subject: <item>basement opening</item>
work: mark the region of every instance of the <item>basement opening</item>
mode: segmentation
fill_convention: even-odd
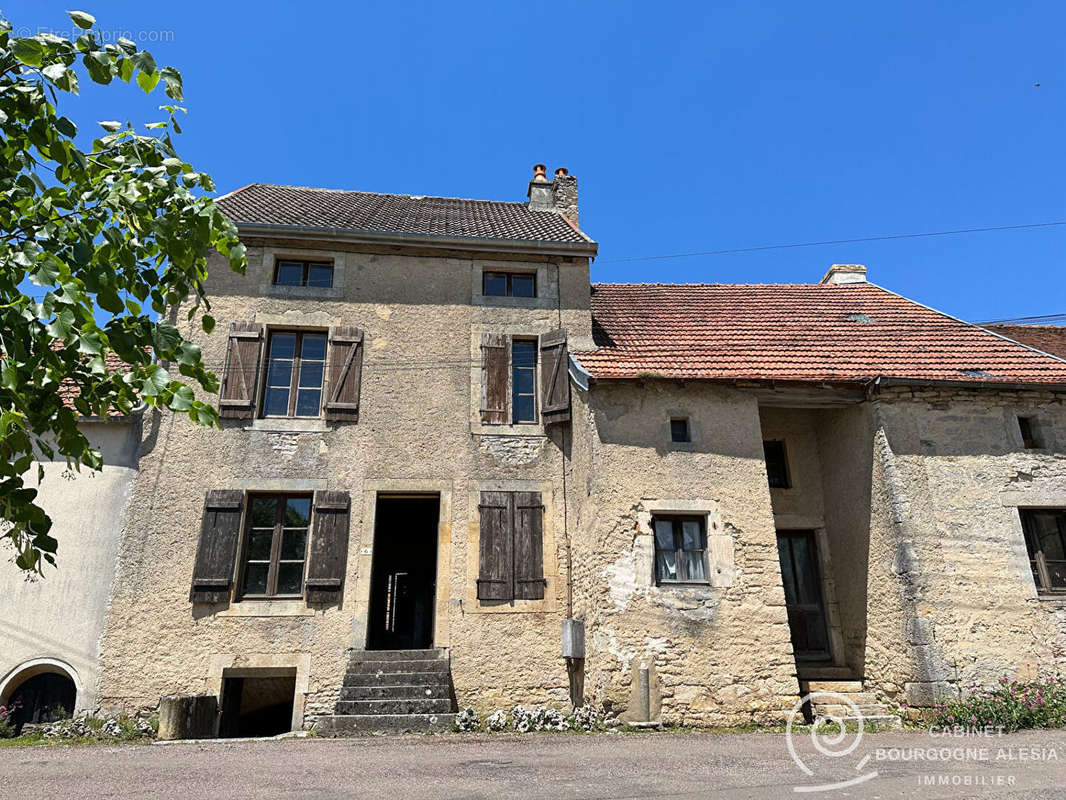
[[[265,669],[240,670],[233,673],[226,671],[223,676],[221,696],[221,716],[219,726],[219,736],[223,738],[273,736],[292,730],[296,678],[295,669]]]

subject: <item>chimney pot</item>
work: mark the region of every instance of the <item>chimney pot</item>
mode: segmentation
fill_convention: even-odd
[[[546,181],[546,166],[543,164],[537,164],[533,166],[534,172],[534,176],[533,180],[540,181]]]
[[[564,167],[557,167],[555,171],[555,178],[566,176],[568,175],[568,169]]]
[[[867,282],[866,275],[866,266],[859,264],[833,264],[819,283],[826,284],[842,284],[863,283]]]

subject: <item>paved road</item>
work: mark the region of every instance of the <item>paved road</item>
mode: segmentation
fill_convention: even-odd
[[[793,762],[782,734],[710,734],[497,735],[303,740],[115,747],[45,747],[0,749],[0,798],[138,798],[192,800],[269,798],[398,800],[402,798],[524,798],[602,800],[706,798],[945,798],[949,797],[1066,798],[1066,732],[1031,732],[991,738],[933,738],[925,733],[888,732],[868,735],[848,756],[819,759],[806,736],[797,736],[797,752],[814,774],[806,777]],[[815,794],[796,794],[793,787],[859,779],[876,770],[877,776],[846,788]]]

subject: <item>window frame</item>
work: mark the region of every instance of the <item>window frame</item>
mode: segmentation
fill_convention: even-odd
[[[287,328],[271,328],[266,331],[262,370],[263,374],[260,390],[260,401],[258,409],[258,417],[265,419],[322,419],[325,405],[330,344],[328,330]],[[298,400],[299,378],[303,359],[301,353],[305,335],[320,336],[324,339],[324,347],[322,363],[322,379],[318,388],[320,395],[317,413],[313,415],[299,415],[295,413]],[[272,345],[275,335],[287,335],[295,335],[295,340],[288,393],[287,409],[285,414],[267,414],[267,393],[270,388],[270,373]]]
[[[509,372],[508,376],[510,403],[510,425],[537,425],[540,421],[539,409],[541,397],[538,388],[539,384],[538,379],[540,367],[540,354],[539,337],[533,337],[511,336],[508,355],[509,365]],[[516,400],[519,396],[517,390],[516,369],[531,370],[532,374],[532,392],[528,394],[523,392],[522,396],[532,396],[532,417],[528,420],[518,420],[516,410]],[[520,344],[532,346],[533,362],[532,367],[515,367],[515,346]]]
[[[1022,526],[1028,558],[1038,594],[1059,597],[1066,595],[1066,586],[1058,587],[1053,586],[1044,553],[1034,529],[1032,516],[1041,513],[1055,515],[1059,535],[1064,552],[1066,552],[1066,509],[1058,508],[1018,508]]]
[[[656,586],[691,585],[710,586],[710,566],[708,556],[708,540],[706,515],[675,513],[653,513],[650,524],[653,541],[654,558],[653,569]],[[683,522],[698,522],[700,530],[700,542],[702,546],[699,550],[684,549]],[[656,522],[671,522],[675,548],[669,551],[660,548],[656,527]],[[674,554],[677,578],[673,579],[661,577],[659,569],[659,552],[669,552]],[[704,579],[688,577],[688,562],[684,554],[699,552],[703,567]]]
[[[670,428],[670,440],[672,444],[691,444],[693,440],[691,423],[689,417],[678,415],[676,416],[671,416],[669,420]],[[684,427],[684,438],[680,439],[676,438],[674,427],[675,423],[683,423]]]
[[[235,600],[287,600],[303,598],[306,585],[310,546],[314,525],[314,493],[304,491],[291,492],[258,492],[245,494],[245,519],[241,529],[242,541],[239,553],[239,566],[236,587]],[[301,574],[300,592],[280,594],[276,591],[280,564],[288,560],[281,559],[281,550],[284,533],[284,512],[290,499],[305,499],[309,501],[308,514]],[[252,505],[257,499],[272,498],[276,506],[270,553],[268,562],[267,593],[246,593],[245,588],[249,563],[249,550],[251,543],[252,521]]]
[[[335,265],[333,260],[318,260],[303,258],[293,258],[276,256],[271,285],[276,287],[320,289],[330,289],[334,288],[335,272]],[[278,281],[282,264],[299,264],[302,269],[302,279],[300,284],[281,283]],[[328,286],[315,286],[309,285],[308,280],[311,267],[324,267],[329,266],[330,278]]]
[[[537,272],[529,272],[482,269],[482,278],[481,294],[485,297],[516,297],[520,299],[532,300],[538,298],[537,285]],[[532,295],[514,295],[513,290],[513,281],[515,277],[529,278],[532,283]],[[487,283],[490,276],[503,276],[506,280],[506,289],[505,294],[490,294],[487,290]]]
[[[789,465],[788,450],[785,439],[780,438],[776,439],[763,439],[764,459],[764,464],[766,468],[768,487],[771,489],[789,489],[793,488],[793,482],[791,470]],[[781,469],[783,484],[776,484],[770,473],[770,460],[767,455],[767,445],[777,445],[780,449]]]

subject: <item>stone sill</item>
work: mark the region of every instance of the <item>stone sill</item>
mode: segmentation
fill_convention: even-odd
[[[316,613],[314,609],[307,607],[303,598],[293,598],[291,599],[247,599],[231,604],[229,608],[216,614],[219,617],[269,617],[292,616],[312,616]]]
[[[342,297],[343,288],[339,286],[324,287],[286,286],[271,284],[264,287],[263,294],[268,297],[295,299],[338,299]]]
[[[1060,593],[1046,593],[1038,592],[1037,597],[1038,600],[1044,602],[1058,602],[1066,604],[1066,592]]]
[[[324,419],[320,418],[255,418],[248,429],[255,431],[290,433],[321,433],[329,430]]]

